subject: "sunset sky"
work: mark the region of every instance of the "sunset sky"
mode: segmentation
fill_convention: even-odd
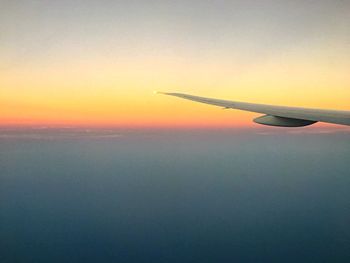
[[[0,0],[0,125],[43,125],[152,126],[252,126],[251,120],[256,114],[233,111],[153,94],[153,90],[188,93],[203,96],[242,101],[283,105],[350,110],[350,1],[318,0],[272,1],[202,1],[193,0],[123,1],[64,0],[58,1]]]

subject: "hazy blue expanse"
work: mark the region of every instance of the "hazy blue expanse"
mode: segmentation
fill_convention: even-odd
[[[350,262],[350,130],[275,129],[257,130],[132,131],[124,130],[48,130],[44,128],[24,131],[2,129],[0,133],[0,220],[1,262],[198,262]]]

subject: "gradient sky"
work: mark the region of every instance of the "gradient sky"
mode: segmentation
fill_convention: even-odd
[[[124,1],[67,1],[0,0],[0,124],[89,125],[154,126],[222,126],[251,125],[251,119],[255,114],[232,111],[223,111],[217,108],[153,94],[153,90],[184,92],[205,96],[262,103],[350,110],[350,1],[306,1],[256,1],[198,1],[194,0]]]

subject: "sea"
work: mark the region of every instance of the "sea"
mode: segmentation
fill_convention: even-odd
[[[273,128],[146,128],[1,127],[0,135],[0,263],[81,262],[145,262],[166,263],[179,262],[242,262],[246,263],[297,262],[350,262],[350,129],[321,127],[285,129]]]

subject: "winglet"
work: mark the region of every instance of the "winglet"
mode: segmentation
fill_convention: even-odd
[[[154,94],[171,95],[170,96],[184,95],[185,94],[176,93],[168,92],[154,91]]]
[[[169,93],[158,91],[153,91],[154,94],[158,94],[169,95]]]

